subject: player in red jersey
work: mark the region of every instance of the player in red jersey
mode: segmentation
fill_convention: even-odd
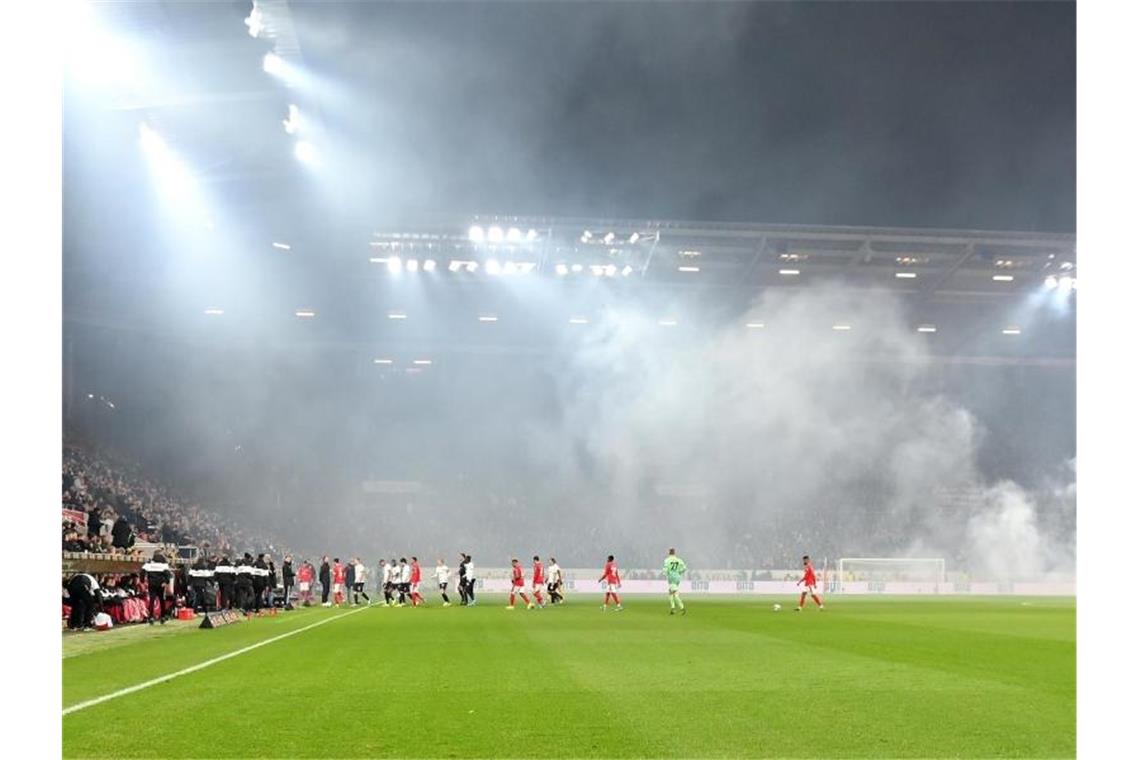
[[[346,586],[346,569],[340,562],[339,558],[334,558],[334,564],[332,569],[334,600],[335,606],[339,607],[340,603],[345,600]]]
[[[804,575],[796,584],[804,584],[804,590],[801,592],[799,604],[795,611],[802,611],[807,596],[809,593],[821,611],[824,607],[816,587],[816,575],[809,556],[803,555]]]
[[[534,554],[533,559],[532,592],[540,609],[546,606],[542,596],[542,590],[545,584],[545,577],[544,568],[539,556]]]
[[[616,605],[616,610],[622,610],[623,608],[617,592],[620,587],[621,583],[616,563],[613,555],[608,555],[607,561],[604,567],[602,575],[598,582],[604,582],[606,591],[605,596],[605,600],[602,609],[604,611],[608,610],[610,599],[612,598]]]
[[[516,595],[521,596],[522,600],[527,604],[527,608],[531,609],[535,606],[528,598],[525,592],[524,577],[523,570],[517,558],[512,558],[511,562],[512,568],[511,583],[512,583],[509,595],[509,601],[508,610],[513,610],[515,607],[515,599]]]
[[[411,589],[411,599],[413,607],[417,607],[424,604],[425,600],[419,592],[419,585],[421,581],[421,569],[417,557],[413,556],[411,564],[411,573],[410,577]]]

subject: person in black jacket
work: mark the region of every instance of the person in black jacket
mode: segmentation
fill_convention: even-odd
[[[134,543],[133,531],[129,522],[124,515],[120,514],[114,523],[111,530],[113,547],[123,550],[129,549]]]
[[[93,576],[86,573],[77,573],[68,581],[67,588],[69,599],[70,612],[68,628],[72,630],[90,630],[93,626],[93,620],[98,599],[99,585]]]
[[[322,606],[330,606],[329,599],[329,595],[331,583],[331,571],[327,555],[322,558],[322,562],[319,571],[318,578],[322,588]]]
[[[469,601],[468,596],[466,578],[466,554],[460,553],[460,560],[458,568],[458,588],[460,595],[460,604],[465,607]]]
[[[142,570],[146,578],[148,590],[148,611],[151,613],[147,623],[153,625],[155,617],[154,612],[154,606],[157,601],[159,622],[164,625],[167,619],[166,598],[174,577],[173,571],[161,549],[155,551],[151,560],[143,565]]]
[[[228,556],[224,556],[214,567],[214,577],[218,587],[220,609],[227,610],[233,607],[235,591],[236,571]]]
[[[253,609],[254,601],[254,593],[253,578],[254,572],[253,559],[250,553],[246,552],[236,568],[235,588],[238,607],[248,613]]]
[[[278,574],[276,566],[271,557],[267,555],[266,559],[268,567],[267,590],[267,603],[270,608],[275,607],[275,600],[276,590],[278,583]]]
[[[290,597],[292,586],[294,585],[295,575],[292,563],[292,555],[287,555],[284,559],[281,571],[284,595],[284,606],[290,607]]]
[[[252,576],[253,586],[253,610],[258,613],[265,603],[266,592],[268,587],[269,575],[268,565],[266,561],[265,554],[260,553],[253,565],[254,571]]]
[[[212,584],[214,574],[204,553],[199,553],[198,557],[189,570],[190,604],[195,612],[207,612],[213,608],[213,601],[210,597],[209,588]]]

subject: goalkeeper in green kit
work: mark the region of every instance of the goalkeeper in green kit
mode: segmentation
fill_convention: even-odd
[[[674,615],[678,607],[683,616],[686,611],[679,593],[679,586],[683,574],[688,570],[685,562],[677,555],[675,548],[670,548],[669,553],[664,562],[663,569],[667,581],[670,607],[670,615]]]

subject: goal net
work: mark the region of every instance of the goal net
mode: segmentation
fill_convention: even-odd
[[[945,560],[941,558],[840,558],[836,568],[836,579],[839,583],[864,581],[873,583],[906,582],[941,583],[945,582]]]

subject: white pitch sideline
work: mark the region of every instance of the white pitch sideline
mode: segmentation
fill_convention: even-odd
[[[264,646],[370,608],[370,606],[363,607],[324,619],[297,629],[286,632],[180,670],[104,695],[65,707],[62,712],[64,716],[122,696],[142,690],[203,669],[210,666]]]

